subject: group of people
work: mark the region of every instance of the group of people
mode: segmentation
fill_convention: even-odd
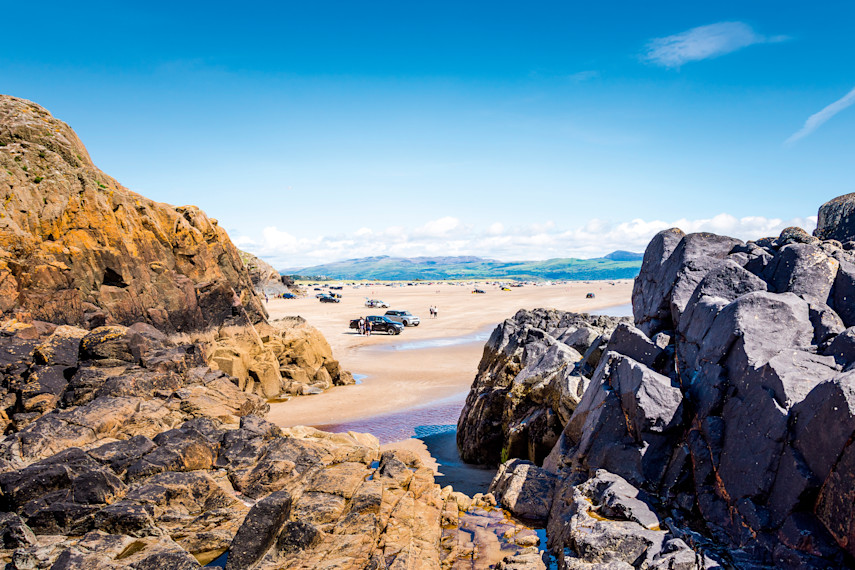
[[[431,306],[429,309],[430,314],[430,318],[437,318],[438,316],[438,310],[436,306]]]
[[[371,332],[371,322],[365,318],[361,317],[358,319],[357,328],[358,334],[368,336],[370,336]]]

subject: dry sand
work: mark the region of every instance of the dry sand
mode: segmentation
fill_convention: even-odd
[[[267,306],[272,319],[299,314],[324,334],[344,369],[366,376],[360,385],[335,387],[320,395],[294,398],[287,402],[272,404],[268,419],[281,426],[338,424],[421,407],[433,402],[462,399],[473,381],[487,335],[497,324],[514,315],[517,310],[542,307],[581,312],[628,304],[630,300],[632,280],[577,282],[562,285],[528,286],[505,291],[494,285],[479,285],[487,294],[472,294],[473,286],[448,283],[390,287],[384,286],[343,287],[341,303],[319,303],[310,287],[310,296],[300,299],[270,300]],[[406,328],[401,335],[374,334],[369,337],[360,336],[348,328],[349,321],[362,315],[382,315],[386,309],[370,309],[363,306],[366,298],[382,299],[395,309],[405,309],[422,318],[419,326]],[[430,305],[438,307],[439,318],[429,319]],[[595,299],[585,299],[588,292],[596,293]],[[407,346],[415,341],[421,348]]]

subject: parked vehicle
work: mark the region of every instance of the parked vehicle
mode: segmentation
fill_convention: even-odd
[[[595,298],[595,294],[591,292],[590,292],[586,294],[586,298],[590,299]]]
[[[401,333],[404,329],[404,325],[385,316],[369,316],[365,318],[371,325],[371,331],[376,332],[378,331],[396,335]],[[349,328],[354,329],[358,329],[358,325],[359,319],[354,319],[350,321]]]
[[[327,295],[322,296],[318,298],[321,303],[339,303],[341,299],[340,298]]]
[[[385,316],[406,326],[418,326],[420,323],[420,318],[411,314],[409,311],[403,310],[390,310],[385,312]]]
[[[471,292],[474,294],[485,294],[486,292],[486,291],[476,288]]]
[[[388,304],[380,300],[374,299],[368,299],[365,303],[365,307],[376,308],[388,308],[389,306]]]
[[[505,291],[511,291],[510,287],[506,286],[504,286],[500,288],[502,289],[500,290]]]

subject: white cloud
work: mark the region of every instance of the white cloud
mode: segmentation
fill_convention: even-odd
[[[492,236],[499,235],[503,233],[505,228],[503,224],[499,222],[495,222],[489,226],[487,230],[487,234]]]
[[[448,216],[430,221],[414,231],[414,234],[419,236],[434,237],[442,237],[447,235],[456,230],[460,229],[460,220],[453,217]]]
[[[648,44],[645,59],[655,64],[667,67],[679,67],[687,62],[704,60],[724,55],[755,44],[777,42],[787,40],[784,36],[767,37],[756,33],[750,26],[742,22],[722,22],[709,25],[697,27],[681,33],[651,40]]]
[[[827,121],[837,114],[855,103],[855,88],[841,98],[809,117],[802,128],[787,139],[784,144],[789,145],[810,134]]]
[[[816,217],[796,218],[787,220],[754,216],[739,218],[724,212],[713,217],[698,219],[658,220],[636,219],[618,222],[592,218],[580,227],[562,227],[554,222],[505,227],[500,221],[481,228],[465,224],[456,218],[440,218],[410,231],[398,225],[384,228],[361,228],[349,235],[330,235],[311,237],[298,237],[274,227],[264,228],[261,241],[256,242],[245,236],[236,236],[234,242],[280,269],[304,267],[345,259],[382,255],[406,257],[472,255],[509,261],[544,259],[558,257],[598,257],[615,250],[642,252],[651,238],[661,230],[677,227],[688,233],[706,231],[735,237],[745,240],[778,235],[783,228],[796,225],[811,232],[816,226]]]

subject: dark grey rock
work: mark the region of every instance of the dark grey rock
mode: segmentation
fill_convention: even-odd
[[[275,542],[282,531],[290,514],[292,501],[290,494],[285,491],[277,491],[269,495],[254,505],[236,534],[229,549],[229,556],[226,566],[226,570],[243,570],[252,567],[260,561]]]
[[[36,537],[32,530],[25,524],[17,514],[13,513],[0,513],[0,543],[3,549],[15,549],[36,545]]]
[[[556,476],[530,462],[517,459],[513,459],[501,465],[496,475],[490,485],[489,492],[493,494],[498,502],[515,515],[528,520],[546,522],[553,499],[554,488],[557,482]]]
[[[820,239],[833,239],[843,243],[855,239],[855,192],[835,198],[820,207],[818,214],[817,227],[813,234]]]
[[[843,367],[847,367],[855,362],[855,327],[850,327],[843,332],[836,336],[825,351],[826,355],[833,357],[838,364]]]
[[[831,300],[829,303],[842,320],[846,327],[855,326],[855,264],[843,261],[840,265],[835,281],[831,296]]]
[[[811,322],[814,328],[814,332],[813,343],[819,347],[826,348],[831,341],[846,328],[838,314],[826,304],[812,297],[806,296],[805,299],[809,305],[809,313]]]
[[[619,476],[604,470],[598,470],[593,477],[580,486],[580,490],[596,504],[601,515],[608,518],[619,520],[633,521],[650,530],[657,530],[660,525],[660,520],[648,503],[644,493]]]
[[[497,327],[486,344],[477,374],[458,422],[457,441],[461,456],[467,462],[499,464],[502,459],[518,457],[541,463],[553,447],[569,417],[574,411],[614,329],[623,320],[612,317],[596,316],[543,309],[523,310]]]
[[[839,262],[825,253],[819,246],[796,243],[782,247],[765,270],[763,276],[768,283],[770,290],[781,293],[790,292],[800,295],[809,295],[824,303],[828,301],[835,281],[839,266]]]
[[[821,243],[819,239],[809,234],[803,229],[799,227],[788,227],[781,231],[778,241],[781,247],[794,243],[814,245]]]
[[[321,533],[314,525],[299,521],[288,521],[283,528],[276,540],[276,551],[282,554],[290,554],[310,548],[320,542],[321,538]]]
[[[655,366],[664,353],[664,347],[660,347],[650,339],[641,331],[630,324],[626,323],[621,323],[612,334],[608,345],[608,349],[625,355],[651,368],[655,368]]]

